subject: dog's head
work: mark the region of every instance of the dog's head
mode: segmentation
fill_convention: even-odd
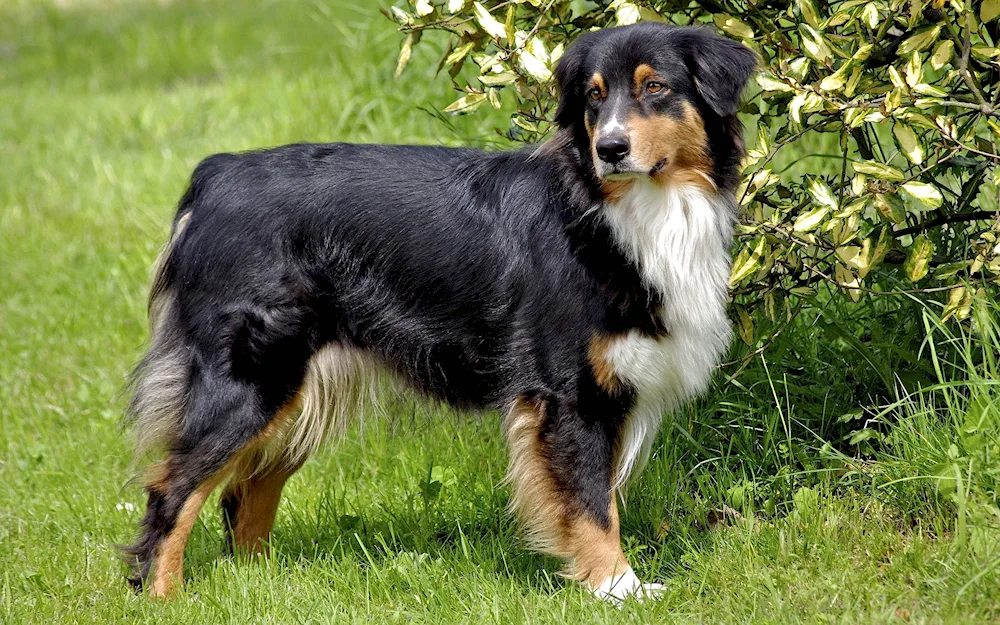
[[[712,184],[719,177],[719,141],[729,142],[721,151],[731,153],[743,149],[738,135],[737,109],[742,91],[756,64],[756,56],[745,46],[702,29],[645,23],[636,25],[602,30],[580,36],[564,53],[555,71],[561,95],[555,121],[562,128],[571,130],[579,143],[588,143],[583,157],[592,161],[595,174],[603,183],[647,177],[665,184],[677,178],[702,178]]]

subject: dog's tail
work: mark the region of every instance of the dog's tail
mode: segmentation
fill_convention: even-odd
[[[148,315],[150,327],[150,345],[146,353],[130,375],[127,390],[132,394],[126,411],[125,426],[131,426],[135,437],[134,469],[152,451],[163,446],[179,428],[185,412],[191,373],[190,351],[179,323],[174,282],[176,248],[191,217],[192,191],[188,190],[181,202],[171,232],[169,241],[155,261],[148,304]]]

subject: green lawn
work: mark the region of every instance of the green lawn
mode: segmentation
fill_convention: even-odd
[[[884,623],[997,622],[1000,618],[1000,514],[997,510],[999,398],[988,361],[977,383],[928,394],[874,419],[860,436],[863,421],[838,418],[888,396],[843,319],[866,313],[885,345],[917,326],[876,321],[874,308],[836,309],[799,319],[783,342],[730,383],[721,378],[710,396],[667,423],[648,469],[630,490],[622,521],[626,550],[642,577],[667,585],[663,601],[612,608],[558,577],[559,563],[526,552],[504,509],[509,493],[500,483],[506,463],[498,415],[451,415],[407,400],[389,401],[386,416],[314,459],[291,481],[279,511],[271,557],[247,562],[221,557],[221,530],[214,503],[207,507],[188,547],[187,590],[172,602],[154,602],[127,589],[114,546],[130,540],[142,511],[141,491],[128,483],[130,447],[120,426],[121,388],[146,339],[145,300],[149,271],[190,171],[207,154],[304,140],[481,144],[495,142],[494,126],[507,127],[502,112],[443,121],[429,113],[454,99],[434,72],[433,46],[421,46],[401,80],[391,77],[400,40],[392,24],[366,3],[332,0],[268,2],[79,0],[0,0],[0,621],[7,623],[178,623],[475,622]],[[902,355],[910,374],[934,377],[930,365]]]

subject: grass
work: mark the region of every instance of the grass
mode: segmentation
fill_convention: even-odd
[[[179,623],[474,622],[881,623],[996,622],[1000,617],[1000,547],[997,493],[1000,426],[996,326],[984,320],[978,334],[954,333],[925,312],[845,304],[800,316],[777,345],[730,383],[721,377],[711,395],[668,421],[647,471],[630,490],[623,520],[625,548],[642,576],[668,586],[663,601],[615,608],[596,602],[557,575],[559,563],[524,551],[513,523],[503,512],[509,492],[500,484],[506,461],[497,415],[451,415],[403,399],[390,405],[387,418],[351,432],[342,445],[313,459],[290,484],[278,515],[272,557],[248,562],[220,557],[220,522],[207,506],[188,546],[188,588],[172,603],[154,602],[128,591],[113,545],[130,540],[142,510],[141,492],[128,483],[129,444],[119,426],[120,388],[146,337],[144,304],[149,270],[192,166],[206,154],[305,140],[479,144],[491,142],[503,112],[442,121],[429,113],[454,99],[433,75],[434,51],[421,45],[402,80],[392,79],[399,39],[391,24],[371,8],[341,0],[270,3],[3,0],[0,4],[0,517],[0,621],[7,623]]]

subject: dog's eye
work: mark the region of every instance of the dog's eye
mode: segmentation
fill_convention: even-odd
[[[601,90],[596,87],[589,89],[587,95],[591,100],[596,101],[601,99]]]
[[[654,81],[650,81],[646,83],[646,92],[651,94],[655,94],[659,93],[664,90],[665,87],[662,83]]]

